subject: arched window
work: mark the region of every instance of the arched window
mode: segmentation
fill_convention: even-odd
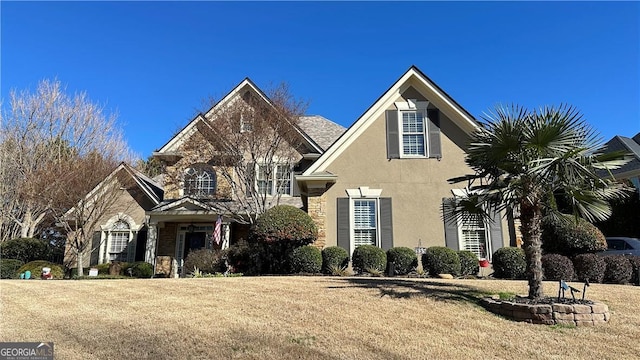
[[[216,173],[210,166],[203,164],[196,164],[186,169],[184,177],[184,195],[191,195],[197,197],[210,197],[215,195],[217,182]]]
[[[119,261],[127,261],[127,253],[126,249],[129,242],[130,238],[131,231],[130,226],[126,221],[122,220],[117,220],[113,225],[109,235],[110,237],[109,256],[109,260],[112,261],[116,260]]]

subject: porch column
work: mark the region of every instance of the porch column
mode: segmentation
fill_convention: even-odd
[[[229,248],[230,244],[230,225],[229,223],[226,223],[222,224],[222,233],[223,239],[221,249],[225,249]]]
[[[308,198],[307,211],[309,215],[317,226],[318,232],[318,239],[311,245],[321,249],[325,248],[326,243],[326,197],[325,192],[326,190],[324,186],[316,187],[309,185],[307,194]]]
[[[147,238],[145,252],[145,261],[155,266],[155,258],[157,242],[157,223],[149,223],[148,226]]]

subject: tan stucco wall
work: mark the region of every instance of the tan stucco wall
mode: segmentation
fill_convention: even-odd
[[[356,189],[362,186],[374,189],[382,189],[381,197],[391,197],[392,201],[394,246],[416,247],[420,244],[424,247],[445,245],[444,224],[441,218],[441,208],[442,198],[452,197],[451,188],[463,188],[465,184],[450,185],[446,180],[472,172],[464,161],[465,154],[462,148],[467,140],[465,133],[440,111],[442,155],[441,160],[433,159],[387,159],[385,118],[384,113],[363,133],[335,160],[327,167],[328,171],[338,176],[338,180],[326,193],[326,246],[337,245],[336,198],[347,197],[346,189]],[[403,98],[425,99],[414,89],[410,87]],[[508,230],[505,221],[503,227],[503,238],[505,245],[509,244]],[[400,96],[396,101],[404,100]],[[392,104],[389,110],[395,109]]]

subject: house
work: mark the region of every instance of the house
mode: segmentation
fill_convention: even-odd
[[[513,220],[503,214],[495,214],[494,221],[484,223],[479,218],[469,217],[459,222],[442,220],[442,203],[464,195],[464,190],[449,184],[446,180],[472,171],[464,161],[467,138],[479,125],[469,113],[416,67],[411,67],[347,129],[320,116],[303,116],[292,126],[297,140],[288,142],[293,152],[287,163],[272,163],[268,166],[252,159],[252,170],[244,179],[250,189],[259,189],[261,194],[266,194],[266,205],[291,204],[308,212],[318,226],[319,234],[316,247],[341,246],[352,252],[357,245],[370,244],[386,249],[403,246],[421,251],[431,246],[445,246],[455,249],[469,249],[481,257],[489,257],[498,248],[515,243]],[[180,267],[189,251],[201,248],[225,248],[246,238],[248,226],[231,214],[230,209],[247,209],[246,197],[233,183],[241,174],[222,174],[233,167],[221,161],[234,149],[218,133],[217,118],[233,119],[235,134],[251,134],[254,125],[242,116],[219,116],[236,102],[254,98],[268,106],[271,101],[251,80],[245,79],[207,112],[197,116],[153,155],[165,165],[162,188],[150,180],[130,171],[140,187],[158,196],[135,209],[136,216],[119,215],[131,228],[139,228],[137,234],[145,234],[145,261],[153,263],[160,257],[175,259]],[[99,249],[111,249],[120,227],[126,225],[112,217],[102,225],[100,239],[107,241]],[[100,262],[122,258],[109,251],[96,259]],[[130,244],[134,237],[132,231],[128,238]],[[275,187],[282,187],[285,191],[276,192]],[[137,250],[143,241],[136,241]]]
[[[640,190],[640,132],[633,137],[629,138],[624,136],[616,135],[605,144],[605,152],[622,151],[630,154],[631,159],[628,163],[617,169],[611,170],[611,172],[616,179],[628,179],[639,192]]]

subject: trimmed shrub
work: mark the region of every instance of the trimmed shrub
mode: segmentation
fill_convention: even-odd
[[[334,269],[343,269],[348,267],[349,259],[349,255],[346,249],[336,246],[331,246],[333,247],[328,247],[322,250],[321,254],[322,258],[322,272],[326,274],[332,274]]]
[[[322,255],[320,249],[316,248],[317,247],[307,245],[307,246],[298,247],[292,251],[290,259],[291,269],[293,273],[319,273],[322,268]]]
[[[7,259],[16,259],[26,263],[37,260],[49,260],[52,251],[46,241],[32,238],[18,238],[0,243],[0,258]]]
[[[627,258],[623,255],[608,255],[603,257],[606,263],[606,267],[604,279],[604,283],[617,284],[623,284],[627,283],[631,280],[633,268],[631,264]]]
[[[461,276],[467,276],[471,275],[474,276],[478,274],[479,270],[479,260],[475,253],[467,250],[459,250],[457,253],[460,260],[461,268],[461,273],[460,271]]]
[[[565,215],[558,219],[545,218],[542,223],[542,248],[545,253],[554,253],[569,256],[573,256],[584,253],[592,253],[606,250],[607,246],[605,237],[601,231],[594,225],[583,219],[578,218],[577,223],[575,217],[571,215]]]
[[[62,279],[64,276],[64,272],[62,266],[47,261],[41,260],[35,260],[27,263],[20,267],[17,272],[18,274],[23,273],[27,271],[31,271],[31,278],[39,279],[42,272],[42,268],[47,267],[51,268],[51,273],[54,279]]]
[[[546,254],[541,257],[542,265],[543,269],[544,279],[548,280],[555,281],[563,280],[570,281],[574,279],[575,273],[572,261],[568,257],[558,254]]]
[[[632,275],[631,282],[636,285],[640,285],[640,277],[639,279],[640,273],[639,274],[640,268],[640,256],[629,256],[627,257],[632,267]]]
[[[189,252],[185,260],[184,265],[185,273],[189,273],[193,272],[195,268],[199,269],[202,273],[209,273],[224,272],[224,262],[221,251],[218,250],[202,249],[194,250]]]
[[[495,251],[492,258],[492,263],[494,272],[493,276],[497,278],[506,279],[524,279],[526,274],[526,262],[524,250],[522,248],[512,247],[504,247]]]
[[[13,279],[18,278],[19,273],[18,270],[25,263],[20,260],[16,259],[2,259],[0,262],[0,279]]]
[[[574,269],[575,271],[577,280],[584,282],[588,279],[592,283],[602,283],[604,279],[606,268],[606,263],[602,256],[586,253],[588,254],[578,254],[573,260]]]
[[[262,247],[258,244],[249,244],[242,242],[242,243],[233,245],[223,251],[223,258],[227,259],[229,266],[229,271],[233,273],[240,273],[246,275],[260,275],[262,255],[261,257]]]
[[[372,272],[377,273],[382,272],[385,270],[387,262],[387,255],[381,248],[371,245],[362,245],[355,248],[352,257],[352,264],[353,268],[357,273]]]
[[[140,262],[135,262],[130,265],[127,269],[131,269],[131,274],[133,277],[140,278],[150,278],[154,275],[153,272],[153,267],[152,265],[148,263],[143,261],[138,261]]]
[[[407,247],[395,247],[387,250],[387,262],[389,263],[393,262],[395,267],[394,268],[396,274],[401,275],[405,275],[409,273],[415,269],[418,265],[418,260],[415,251]]]
[[[439,274],[450,274],[457,277],[460,274],[461,270],[460,258],[455,250],[445,247],[436,246],[428,248],[422,258],[422,262],[423,268],[426,268],[431,276],[436,276]]]
[[[265,211],[265,212],[257,218],[255,225],[250,229],[250,239],[260,242],[270,244],[282,242],[287,242],[299,246],[307,245],[313,243],[317,238],[317,227],[309,215],[302,210],[293,206],[285,205],[279,205]]]

